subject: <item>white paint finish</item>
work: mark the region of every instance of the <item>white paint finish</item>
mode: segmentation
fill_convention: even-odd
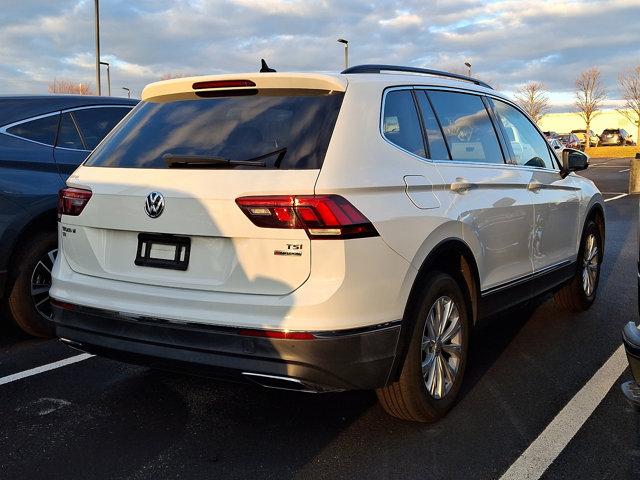
[[[577,254],[577,250],[582,229],[583,216],[580,211],[581,203],[581,190],[584,186],[581,178],[574,175],[568,175],[563,179],[558,172],[540,170],[533,172],[533,181],[539,183],[541,188],[529,192],[530,201],[533,205],[535,220],[535,224],[531,247],[531,252],[534,271],[538,271],[555,264],[568,260],[574,260]]]
[[[530,254],[530,242],[533,231],[534,211],[527,188],[532,178],[532,170],[504,164],[466,164],[462,162],[438,162],[437,167],[444,180],[444,184],[450,186],[455,183],[464,182],[470,184],[471,188],[461,193],[447,189],[444,193],[446,197],[444,205],[451,205],[456,220],[464,226],[464,239],[476,254],[482,290],[496,286],[533,272]]]
[[[572,439],[591,415],[626,368],[627,364],[624,347],[620,346],[606,362],[569,402],[500,478],[500,480],[535,480],[539,479]]]
[[[74,229],[74,233],[64,232],[62,239],[65,256],[70,267],[77,273],[129,282],[226,292],[280,295],[290,293],[306,281],[311,270],[311,242],[303,230],[261,228],[254,225],[234,202],[238,197],[267,194],[273,195],[312,194],[319,170],[211,170],[189,171],[182,170],[80,167],[67,184],[75,186],[89,186],[93,194],[81,216],[63,216],[62,225]],[[191,254],[188,271],[152,268],[134,265],[139,232],[180,234],[191,236]],[[146,196],[152,191],[162,192],[165,199],[165,209],[160,217],[153,219],[146,215],[144,208]],[[300,256],[275,256],[274,250],[287,250],[287,244],[302,245]]]
[[[417,208],[426,210],[439,208],[441,206],[439,201],[433,192],[433,185],[427,178],[421,175],[408,175],[404,177],[406,189],[406,193],[412,202]]]
[[[37,367],[0,378],[0,385],[2,385],[10,383],[35,375],[52,370],[83,361],[94,356],[90,354],[84,353],[55,362]]]
[[[429,76],[395,75],[349,75],[341,77],[348,86],[321,171],[270,171],[242,170],[186,171],[81,167],[69,180],[69,185],[91,188],[95,194],[80,217],[63,217],[63,223],[77,226],[82,235],[93,236],[76,247],[65,240],[54,271],[53,297],[69,302],[128,313],[211,324],[298,330],[335,330],[369,325],[400,319],[418,270],[433,248],[444,240],[457,239],[468,245],[477,262],[483,289],[532,273],[531,252],[534,212],[527,188],[535,169],[499,164],[492,165],[457,162],[433,162],[405,152],[385,141],[380,133],[380,108],[384,87],[416,84],[444,88],[459,87],[500,96],[496,93],[470,84]],[[374,224],[381,237],[341,241],[309,241],[303,231],[254,228],[233,200],[242,195],[315,194],[342,194]],[[193,238],[198,257],[209,256],[188,273],[148,269],[144,272],[130,268],[133,241],[138,231],[186,234]],[[154,189],[163,192],[168,198],[164,214],[156,220],[148,219],[143,209],[144,196]],[[311,256],[295,257],[273,257],[274,242],[299,239]],[[458,194],[450,189],[461,178],[476,187]],[[581,217],[592,198],[583,195]],[[574,180],[588,191],[590,180]],[[406,189],[417,188],[409,197]]]
[[[377,237],[349,241],[334,240],[314,242],[310,278],[292,293],[287,295],[242,294],[119,281],[76,273],[69,266],[63,253],[59,255],[53,270],[55,281],[50,292],[52,297],[63,301],[130,314],[163,318],[176,321],[238,327],[319,331],[360,327],[400,319],[406,302],[403,282],[412,266]]]
[[[228,80],[249,80],[255,83],[256,88],[290,88],[313,89],[340,91],[345,91],[348,83],[345,76],[311,73],[288,73],[274,72],[267,74],[255,72],[247,73],[212,75],[180,78],[151,83],[144,88],[141,95],[142,101],[153,101],[159,98],[182,93],[194,93],[193,84],[197,82]]]

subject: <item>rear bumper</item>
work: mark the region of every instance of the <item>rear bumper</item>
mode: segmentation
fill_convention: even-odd
[[[333,332],[313,332],[316,338],[312,340],[273,339],[243,335],[239,329],[191,324],[181,324],[156,318],[132,317],[109,311],[77,306],[54,306],[54,317],[57,335],[65,342],[81,350],[126,362],[238,381],[250,381],[271,387],[313,392],[318,392],[376,388],[386,384],[395,358],[400,329],[400,321],[362,329]]]
[[[623,385],[623,392],[629,401],[640,408],[640,331],[633,322],[629,322],[623,330],[623,341],[627,355],[631,372],[634,378],[634,382],[629,382]]]

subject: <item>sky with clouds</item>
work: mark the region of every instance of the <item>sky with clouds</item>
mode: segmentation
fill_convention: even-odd
[[[595,65],[600,68],[613,105],[618,97],[617,76],[627,68],[640,64],[640,0],[583,1],[499,0],[396,1],[328,0],[100,0],[102,60],[111,63],[112,90],[115,95],[125,95],[122,86],[129,86],[137,97],[145,84],[157,80],[164,74],[204,74],[258,70],[260,57],[279,70],[312,71],[340,71],[343,63],[343,46],[335,41],[340,36],[350,41],[350,64],[384,63],[452,69],[464,72],[464,61],[471,61],[474,75],[495,83],[507,93],[530,80],[546,83],[556,110],[570,107],[575,78],[580,71]],[[48,84],[56,77],[81,82],[95,82],[93,0],[0,0],[0,93],[46,93]]]

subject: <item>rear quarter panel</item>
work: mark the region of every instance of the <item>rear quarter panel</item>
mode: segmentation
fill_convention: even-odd
[[[383,86],[373,83],[359,83],[348,87],[325,160],[316,184],[315,194],[333,193],[344,196],[373,223],[385,244],[407,262],[402,274],[388,279],[386,289],[393,292],[394,304],[397,318],[401,317],[418,270],[429,253],[437,244],[449,238],[463,239],[462,224],[457,221],[457,212],[453,209],[445,190],[444,181],[433,163],[403,152],[385,140],[380,132],[380,111],[382,100]],[[407,194],[406,176],[424,177],[426,189],[430,189],[435,199],[427,211],[413,203]]]

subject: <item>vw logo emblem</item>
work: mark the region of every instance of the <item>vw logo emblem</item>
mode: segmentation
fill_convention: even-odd
[[[165,206],[165,202],[164,198],[162,194],[158,192],[152,192],[147,195],[144,208],[147,215],[152,218],[156,218],[160,216],[163,212]]]

